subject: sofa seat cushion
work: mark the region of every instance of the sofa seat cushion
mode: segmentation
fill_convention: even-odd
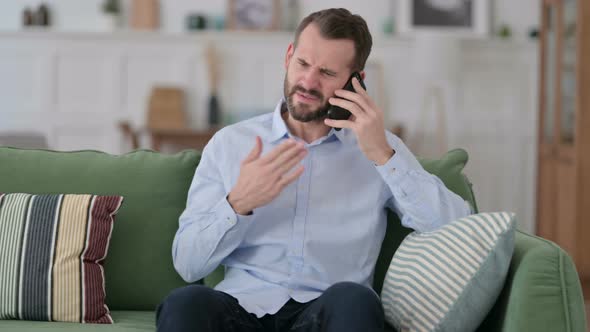
[[[76,331],[85,332],[149,332],[156,332],[155,319],[155,311],[110,311],[115,323],[107,325],[101,324],[88,324],[72,323],[50,322],[26,321],[8,320],[0,321],[0,331],[23,332],[72,332]]]

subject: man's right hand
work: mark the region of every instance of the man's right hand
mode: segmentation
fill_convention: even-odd
[[[289,139],[282,143],[264,156],[260,157],[262,150],[262,140],[257,135],[255,146],[246,158],[242,161],[239,177],[235,186],[228,195],[228,201],[236,213],[242,215],[246,215],[251,213],[253,209],[264,205],[276,198],[285,187],[294,181],[303,173],[304,169],[303,164],[292,171],[291,170],[307,155],[307,151],[302,143],[299,143],[292,139]]]

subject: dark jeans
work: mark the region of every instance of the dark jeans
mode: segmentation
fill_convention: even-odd
[[[358,284],[350,282],[342,282],[329,287],[319,298],[307,303],[300,303],[291,299],[274,315],[265,315],[261,319],[243,309],[235,298],[225,293],[201,285],[192,285],[174,290],[169,295],[159,306],[156,315],[158,332],[186,332],[190,331],[199,332],[281,332],[285,331],[312,332],[341,332],[354,331],[363,332],[384,331],[384,314],[380,300],[372,290]]]

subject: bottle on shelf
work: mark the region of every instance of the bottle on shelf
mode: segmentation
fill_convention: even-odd
[[[26,7],[23,11],[22,19],[22,23],[23,27],[28,27],[34,25],[34,15],[32,10],[28,7]]]
[[[51,21],[50,20],[50,14],[48,6],[44,3],[42,3],[39,7],[35,15],[34,22],[35,20],[35,25],[42,26],[50,26]]]

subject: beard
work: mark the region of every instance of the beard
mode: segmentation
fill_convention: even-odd
[[[308,90],[299,85],[291,87],[288,80],[288,76],[286,73],[284,81],[284,94],[288,110],[291,117],[296,120],[302,122],[319,122],[326,118],[329,109],[331,105],[326,102],[324,96],[320,91],[312,89]],[[314,109],[312,109],[308,104],[294,104],[293,97],[298,92],[305,93],[317,97],[321,105]]]

